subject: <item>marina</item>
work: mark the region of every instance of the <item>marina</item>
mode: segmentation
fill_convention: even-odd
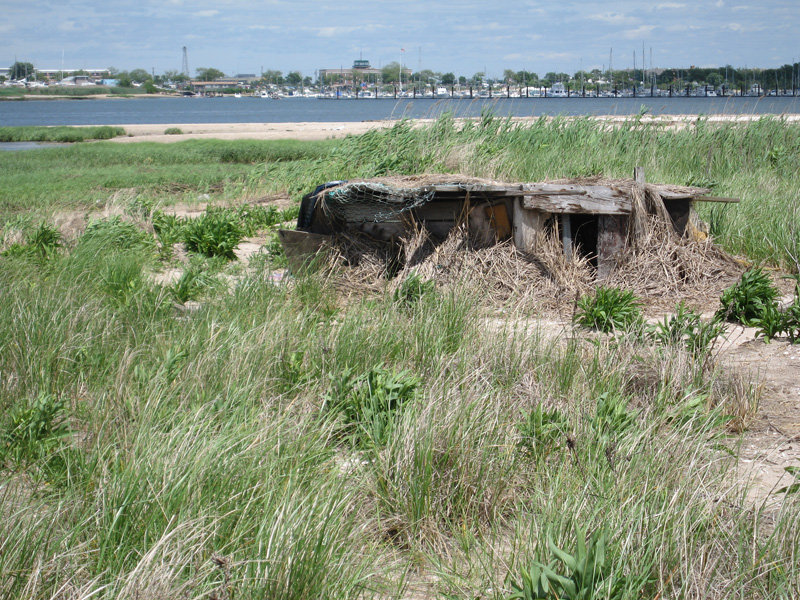
[[[431,98],[382,98],[370,97],[324,101],[314,98],[288,98],[277,101],[250,96],[236,97],[209,98],[154,97],[133,99],[43,100],[0,102],[0,126],[119,125],[134,124],[244,123],[349,122],[433,118],[449,113],[456,117],[477,117],[488,111],[499,117],[579,116],[686,115],[780,115],[800,114],[800,97],[765,96],[759,97],[596,97],[511,97],[479,97],[471,99]]]

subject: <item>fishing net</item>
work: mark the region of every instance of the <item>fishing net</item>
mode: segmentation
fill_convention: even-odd
[[[450,193],[463,196],[473,192],[480,192],[481,186],[492,185],[497,182],[477,178],[438,176],[434,177],[418,176],[409,176],[347,182],[322,190],[317,197],[327,217],[333,221],[368,222],[379,223],[396,219],[401,215],[422,206],[442,194],[434,186],[446,185]]]

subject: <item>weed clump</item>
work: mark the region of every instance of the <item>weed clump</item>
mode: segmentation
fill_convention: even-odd
[[[775,302],[778,294],[777,290],[770,279],[761,268],[755,268],[745,271],[742,275],[740,281],[724,291],[720,299],[721,306],[714,315],[717,319],[740,323],[746,326],[755,326],[763,316],[767,307]]]
[[[64,439],[71,434],[67,422],[67,409],[64,401],[49,394],[40,394],[37,398],[25,404],[21,404],[12,410],[0,434],[0,463],[6,462],[18,466],[50,456],[62,445]]]
[[[395,418],[405,403],[414,399],[420,380],[407,371],[396,372],[377,366],[362,374],[357,374],[349,367],[332,379],[330,390],[325,399],[325,409],[341,416],[343,425],[342,436],[351,445],[358,448],[383,446],[388,440],[394,428]]]
[[[762,335],[765,343],[782,334],[786,334],[791,344],[800,341],[800,275],[787,276],[797,281],[793,302],[782,311],[778,304],[778,290],[767,275],[759,268],[749,270],[742,274],[740,281],[724,291],[720,299],[721,306],[715,314],[715,319],[719,321],[726,320],[757,328],[757,335]]]
[[[235,252],[245,233],[238,221],[223,211],[217,211],[207,210],[205,214],[188,222],[184,227],[183,240],[188,251],[198,253],[208,257],[221,257],[231,261],[236,259]]]
[[[643,323],[641,304],[632,292],[615,288],[599,286],[593,296],[582,296],[578,302],[574,320],[581,326],[607,333],[618,331],[628,331]]]

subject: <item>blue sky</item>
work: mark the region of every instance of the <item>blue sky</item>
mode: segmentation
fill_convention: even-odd
[[[182,47],[186,46],[191,75],[199,68],[216,68],[230,75],[273,69],[313,76],[316,69],[346,67],[361,56],[377,67],[401,59],[409,67],[469,76],[485,69],[489,76],[501,76],[504,69],[527,70],[543,75],[549,71],[573,73],[580,69],[607,68],[612,47],[614,69],[631,67],[635,56],[640,69],[643,45],[648,64],[657,67],[719,66],[727,63],[737,67],[776,67],[800,59],[800,7],[797,0],[681,0],[643,1],[531,0],[470,1],[408,0],[401,2],[354,0],[339,2],[304,0],[2,0],[0,15],[0,65],[9,66],[16,60],[33,63],[38,69],[59,68],[66,68],[90,69],[112,67],[122,70],[141,68],[158,73],[182,68]]]

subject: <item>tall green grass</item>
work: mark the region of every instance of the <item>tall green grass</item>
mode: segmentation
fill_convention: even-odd
[[[646,337],[595,342],[574,337],[568,342],[486,318],[475,295],[464,289],[427,290],[411,305],[388,294],[345,305],[321,274],[309,274],[288,285],[274,285],[266,262],[241,275],[234,289],[216,288],[195,311],[178,310],[149,275],[158,258],[156,248],[116,243],[119,227],[95,228],[74,245],[35,263],[18,256],[0,258],[0,402],[0,433],[7,444],[0,452],[0,589],[5,597],[172,597],[183,594],[220,597],[321,598],[403,597],[421,589],[428,595],[503,598],[530,560],[548,561],[547,537],[561,548],[574,548],[577,528],[607,531],[609,569],[648,581],[623,597],[726,597],[744,590],[750,598],[776,598],[798,587],[800,537],[795,496],[783,499],[778,510],[746,500],[746,487],[734,481],[736,442],[727,429],[728,415],[740,414],[742,401],[723,385],[726,377],[678,348],[654,348]],[[342,373],[366,374],[383,368],[418,381],[415,394],[397,407],[381,443],[352,446],[342,435],[344,414],[325,410],[325,399]],[[22,464],[11,459],[11,413],[46,396],[59,400],[68,436],[28,438],[37,450]],[[543,406],[562,414],[558,432],[541,455],[525,450],[520,427],[529,412]]]
[[[100,126],[102,127],[0,127],[0,142],[18,142],[22,141],[43,142],[82,142],[88,140],[105,140],[124,135],[124,129],[120,127]]]
[[[540,181],[545,179],[595,176],[630,177],[635,166],[644,166],[648,181],[710,187],[713,195],[741,198],[739,205],[701,204],[699,208],[716,239],[729,250],[758,261],[793,267],[800,250],[800,210],[794,184],[800,170],[800,126],[775,116],[744,123],[713,123],[701,117],[674,129],[637,118],[612,125],[590,117],[544,119],[520,123],[485,112],[481,118],[464,122],[446,114],[425,127],[414,127],[410,121],[400,121],[392,127],[338,140],[318,142],[195,141],[166,145],[144,143],[129,145],[102,144],[24,153],[4,153],[0,158],[0,220],[27,210],[48,211],[77,206],[83,208],[104,204],[120,190],[130,191],[159,205],[191,200],[204,193],[227,200],[245,199],[262,194],[288,194],[296,200],[320,183],[331,180],[429,172],[454,173],[512,181]]]
[[[338,598],[393,597],[505,598],[532,562],[550,562],[553,546],[574,552],[582,532],[606,531],[608,572],[629,582],[618,598],[792,598],[800,588],[798,494],[755,500],[738,476],[738,433],[754,417],[759,386],[720,369],[712,348],[701,358],[681,344],[657,345],[649,336],[602,337],[579,330],[538,330],[523,318],[501,319],[484,311],[480,291],[459,285],[346,300],[325,271],[302,273],[276,284],[268,259],[223,268],[228,285],[208,285],[192,307],[174,303],[175,291],[153,278],[166,256],[145,231],[117,218],[93,223],[84,234],[44,253],[13,252],[0,257],[0,596],[9,598],[96,597]],[[305,188],[329,178],[438,169],[517,179],[576,174],[581,159],[565,155],[559,168],[549,162],[588,135],[621,163],[604,174],[623,176],[632,164],[644,164],[654,180],[677,181],[665,154],[661,172],[640,149],[675,136],[720,136],[703,128],[671,133],[638,125],[607,131],[588,120],[540,122],[524,127],[488,115],[464,129],[446,117],[419,132],[407,124],[330,144],[258,166],[221,158],[282,151],[268,145],[190,144],[174,149],[144,145],[132,150],[103,145],[17,161],[41,167],[62,158],[97,175],[110,157],[123,186],[122,164],[132,169],[151,152],[163,176],[210,165],[204,151],[240,175],[238,194]],[[785,123],[768,120],[753,127],[785,144],[794,143]],[[213,277],[223,267],[195,257],[188,267]],[[336,399],[361,402],[355,411],[330,409]],[[352,440],[356,422],[371,434],[366,443]],[[402,402],[380,404],[399,387],[405,391]],[[28,199],[34,209],[44,203],[41,186]],[[747,128],[721,127],[734,140]],[[705,174],[685,171],[684,183]],[[730,182],[720,174],[716,194]]]

